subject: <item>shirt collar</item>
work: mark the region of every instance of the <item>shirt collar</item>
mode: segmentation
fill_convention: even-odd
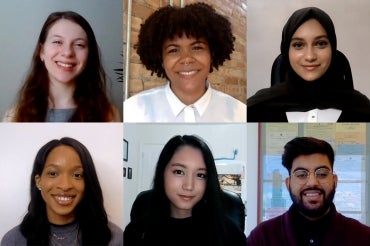
[[[166,96],[167,98],[173,113],[176,117],[182,112],[185,107],[189,106],[191,105],[186,105],[179,100],[170,87],[170,82],[167,82],[165,89]],[[212,91],[212,89],[210,84],[207,80],[206,85],[206,91],[202,97],[200,98],[194,103],[192,105],[197,111],[201,117],[203,115],[211,99]]]

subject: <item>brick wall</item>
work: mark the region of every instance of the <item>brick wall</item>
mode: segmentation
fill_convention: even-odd
[[[246,101],[246,22],[246,10],[242,5],[243,2],[246,8],[246,0],[204,0],[200,1],[190,0],[183,0],[184,4],[189,4],[195,2],[205,2],[215,7],[218,12],[228,16],[233,28],[233,32],[236,38],[235,45],[235,50],[231,56],[231,60],[226,61],[223,66],[219,67],[219,70],[215,70],[210,74],[209,79],[213,88],[224,92],[236,98],[245,103]],[[139,57],[133,48],[133,44],[137,43],[138,33],[140,29],[140,24],[152,13],[160,7],[170,4],[170,0],[132,0],[131,25],[131,44],[130,53],[128,97],[129,97],[143,90],[145,90],[165,84],[165,80],[154,75],[152,77],[149,70],[148,72],[140,62]],[[127,15],[124,14],[124,41],[125,37],[127,28]],[[172,0],[174,6],[180,6],[181,0]]]

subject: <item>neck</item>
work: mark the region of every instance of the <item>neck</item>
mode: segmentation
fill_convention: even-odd
[[[310,221],[316,221],[321,219],[327,215],[330,211],[331,208],[329,207],[322,215],[314,217],[308,216],[303,213],[302,212],[298,210],[299,213],[305,218]]]
[[[193,104],[202,97],[205,93],[207,89],[206,86],[202,87],[200,90],[187,92],[181,91],[182,90],[177,90],[170,85],[171,89],[176,96],[180,101],[186,105],[190,105]]]
[[[49,99],[48,97],[49,104],[49,108],[61,109],[72,108],[76,107],[75,100],[74,102],[73,95],[75,90],[75,86],[76,85],[72,84],[51,83],[50,82],[49,95]]]

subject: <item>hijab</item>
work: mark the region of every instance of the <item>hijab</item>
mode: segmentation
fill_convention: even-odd
[[[283,82],[266,89],[260,90],[253,96],[248,99],[247,121],[287,121],[285,113],[294,111],[305,112],[316,108],[321,109],[335,108],[343,111],[338,121],[370,121],[370,102],[368,98],[357,91],[353,89],[352,77],[348,61],[342,53],[337,50],[337,40],[334,25],[329,15],[322,10],[316,7],[307,7],[295,11],[289,18],[282,31],[282,38],[280,48],[282,60],[281,66],[286,68]],[[304,23],[310,19],[314,19],[318,21],[326,31],[328,39],[331,45],[332,53],[331,63],[328,69],[321,77],[314,81],[306,81],[297,74],[290,65],[289,58],[289,51],[291,39],[298,28]]]

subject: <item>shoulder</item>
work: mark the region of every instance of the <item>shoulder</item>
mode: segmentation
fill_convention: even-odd
[[[212,95],[213,99],[218,100],[223,100],[229,103],[231,103],[240,106],[246,106],[246,104],[241,102],[241,101],[231,96],[230,95],[220,91],[213,89],[212,90]]]
[[[283,217],[285,214],[278,216],[269,220],[261,222],[261,223],[254,228],[248,236],[247,239],[247,244],[250,245],[265,245],[262,243],[271,239],[278,240],[282,235],[282,228],[284,228],[283,221]]]
[[[122,246],[123,244],[123,231],[120,227],[115,224],[109,221],[108,226],[111,232],[112,237],[110,242],[109,245],[110,246]]]
[[[20,230],[20,226],[18,225],[7,232],[3,237],[0,244],[2,246],[22,245],[26,245],[26,239],[22,234]]]
[[[1,121],[6,122],[12,122],[14,119],[16,112],[15,108],[10,108],[12,109],[7,110],[3,117],[3,120]]]
[[[362,223],[355,219],[347,217],[342,214],[338,212],[337,211],[335,218],[335,224],[339,224],[344,228],[348,228],[348,230],[351,230],[354,234],[355,235],[357,233],[362,234],[360,233],[365,234],[369,236],[369,240],[370,238],[370,227]]]
[[[139,93],[132,96],[125,100],[124,104],[129,104],[138,101],[147,99],[147,100],[155,98],[161,96],[165,94],[165,90],[166,86],[161,86],[157,87],[139,92]]]

